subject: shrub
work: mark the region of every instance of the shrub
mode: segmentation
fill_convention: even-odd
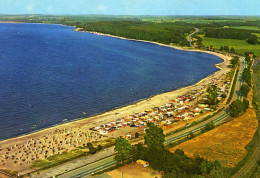
[[[233,101],[229,107],[230,115],[234,117],[236,117],[240,115],[241,113],[245,112],[246,109],[243,102],[239,100],[234,100],[236,101]]]

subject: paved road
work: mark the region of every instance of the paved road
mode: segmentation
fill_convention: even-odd
[[[92,164],[87,165],[76,170],[60,176],[58,177],[63,178],[75,178],[88,177],[86,176],[90,175],[95,172],[99,172],[105,169],[113,166],[116,165],[117,162],[115,161],[113,156],[104,159],[100,161],[98,161]]]
[[[247,175],[251,169],[255,167],[257,164],[257,162],[260,158],[260,141],[253,155],[251,157],[244,165],[233,177],[234,178],[241,178]],[[260,65],[260,59],[258,59],[258,61],[253,64],[253,68],[255,75],[256,73],[255,69],[256,70],[255,66],[258,65]],[[254,75],[255,79],[255,80],[258,85],[255,86],[260,86],[260,79],[256,77],[258,76],[256,74],[255,77]],[[260,89],[260,88],[258,88],[257,90],[259,93]],[[258,98],[259,102],[260,100],[260,98]],[[258,96],[260,97],[260,95]]]
[[[114,156],[112,156],[107,158],[83,167],[79,169],[74,170],[68,173],[63,174],[62,176],[57,176],[60,177],[81,177],[91,175],[92,172],[96,172],[111,167],[111,166],[116,165],[116,163],[113,159]],[[174,134],[166,137],[166,139],[165,144],[176,141],[177,140],[187,136],[190,131],[195,132],[193,133],[200,131],[207,124],[211,122],[212,121],[217,124],[221,123],[229,117],[229,112],[226,108],[225,110],[224,110],[210,119],[203,122],[199,124]],[[241,78],[242,72],[245,67],[245,65],[244,58],[240,57],[241,63],[237,81],[235,88],[236,94],[233,95],[232,101],[236,99],[241,97],[240,92],[239,94],[239,89],[243,82],[242,82]],[[228,105],[225,105],[227,109]],[[97,165],[93,167],[92,165]]]
[[[199,32],[199,29],[197,28],[195,28],[195,32],[194,32],[188,36],[188,39],[191,47],[195,47],[192,45],[192,39],[191,38],[193,34],[194,36],[194,34]]]
[[[33,173],[31,176],[34,178],[44,178],[51,177],[54,175],[59,175],[66,172],[72,170],[80,168],[78,167],[83,167],[88,164],[91,164],[100,160],[107,157],[110,157],[115,154],[114,150],[114,146],[112,147],[106,149],[108,150],[101,151],[93,155],[88,155],[90,156],[80,158],[63,164],[46,170],[40,172],[40,174]]]

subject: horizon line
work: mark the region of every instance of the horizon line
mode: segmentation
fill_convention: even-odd
[[[214,17],[224,16],[231,17],[252,17],[259,16],[260,18],[260,15],[143,15],[145,14],[141,15],[123,15],[107,14],[36,14],[38,13],[34,14],[1,14],[0,12],[0,16],[2,15],[7,16],[9,15],[10,16],[25,15],[23,16],[38,15],[55,16],[62,16],[66,15],[73,16],[85,16],[89,15],[87,16],[93,15],[93,16],[97,15],[102,16],[188,16],[199,17],[203,16],[205,17],[209,16]]]

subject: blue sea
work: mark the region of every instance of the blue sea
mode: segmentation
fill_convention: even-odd
[[[219,57],[204,53],[183,51],[148,43],[120,39],[81,32],[73,31],[73,27],[46,24],[0,23],[0,140],[21,135],[68,121],[97,114],[147,98],[157,94],[181,88],[193,84],[217,71],[213,65],[222,61]]]

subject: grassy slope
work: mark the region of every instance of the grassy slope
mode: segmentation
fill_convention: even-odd
[[[203,37],[203,43],[206,47],[207,46],[213,45],[213,48],[218,49],[221,47],[219,46],[225,46],[234,47],[236,52],[241,53],[239,54],[244,54],[244,52],[248,51],[252,51],[258,56],[260,56],[260,46],[259,44],[255,45],[252,45],[248,43],[244,40],[230,39],[221,39],[213,38]]]

